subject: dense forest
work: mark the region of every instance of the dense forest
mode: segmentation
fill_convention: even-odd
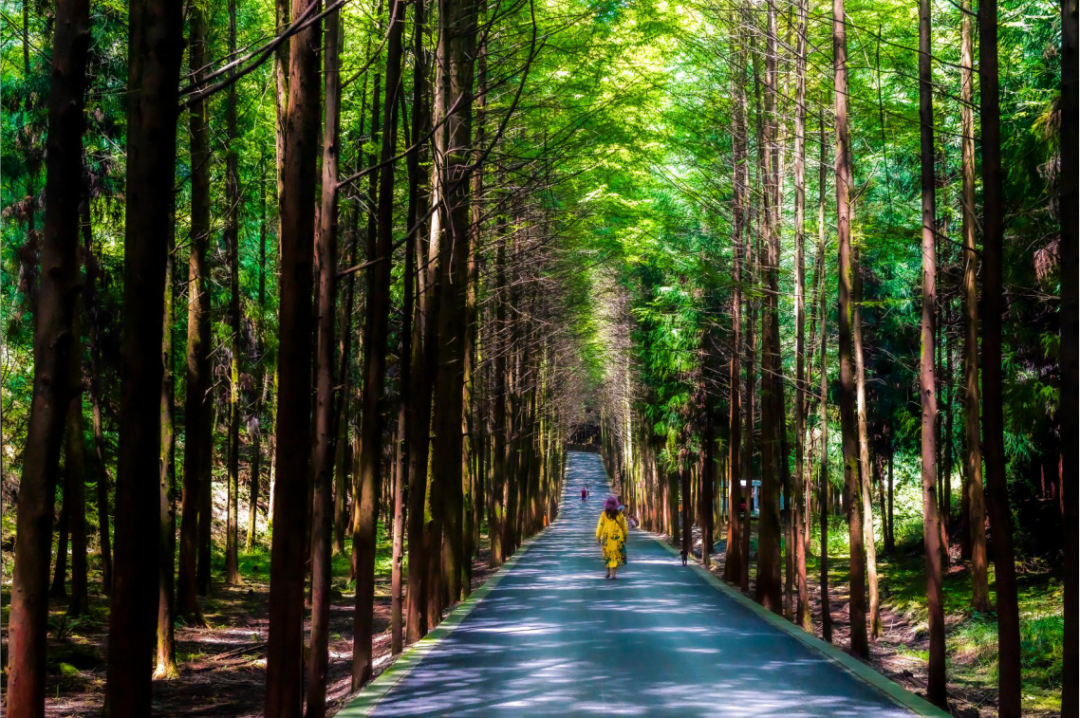
[[[599,450],[630,515],[772,610],[958,715],[1077,714],[1077,0],[830,0],[484,0],[1,0],[2,391],[4,704],[9,716],[195,714],[194,694],[216,715],[330,715],[558,516],[567,446]]]

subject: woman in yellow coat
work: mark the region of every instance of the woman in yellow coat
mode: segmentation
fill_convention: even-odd
[[[596,531],[596,537],[601,546],[606,567],[606,579],[616,579],[617,567],[626,563],[626,553],[625,544],[628,534],[626,519],[619,510],[618,502],[615,497],[609,497],[606,501],[600,516]]]

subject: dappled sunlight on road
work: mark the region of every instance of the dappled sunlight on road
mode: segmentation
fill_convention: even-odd
[[[633,530],[628,543],[628,563],[613,582],[603,579],[604,566],[593,533],[608,488],[601,462],[596,454],[570,453],[560,518],[528,548],[517,564],[459,626],[447,636],[377,704],[375,715],[681,715],[885,716],[908,715],[886,697],[720,593],[645,534]],[[583,503],[579,498],[582,484],[593,494]]]

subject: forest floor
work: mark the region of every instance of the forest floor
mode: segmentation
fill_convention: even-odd
[[[263,548],[241,554],[242,585],[226,586],[221,583],[223,556],[215,552],[213,594],[201,600],[206,627],[176,626],[177,677],[154,681],[154,710],[156,715],[181,716],[260,716],[263,711],[269,596],[269,549]],[[100,592],[100,582],[91,582],[90,615],[74,620],[66,618],[67,600],[56,597],[50,603],[46,716],[100,716],[104,697],[108,623],[108,601]],[[327,698],[331,714],[341,709],[350,699],[354,590],[349,578],[350,560],[348,551],[333,558],[334,580],[331,605],[330,660]],[[380,526],[376,573],[374,660],[376,676],[392,663],[390,652],[390,539]],[[482,584],[488,576],[486,540],[473,566],[473,587]],[[6,652],[9,591],[4,591],[2,644]]]
[[[920,547],[899,547],[889,556],[878,556],[882,636],[871,643],[870,665],[885,676],[920,696],[926,696],[929,638],[927,625],[924,557]],[[949,570],[943,582],[946,615],[948,688],[951,714],[965,718],[997,716],[997,622],[993,614],[978,614],[971,610],[971,582],[969,568],[960,561],[959,547],[954,545]],[[1023,679],[1023,710],[1025,715],[1059,715],[1060,711],[1062,653],[1064,640],[1062,614],[1063,587],[1060,574],[1038,565],[1026,566],[1019,573]],[[834,645],[846,648],[850,641],[848,552],[830,545],[829,593]],[[819,557],[807,552],[808,585],[815,636],[822,637]],[[723,537],[716,543],[711,570],[721,577],[725,555]],[[750,571],[752,594],[756,562],[752,561]],[[991,564],[989,579],[993,593],[993,568]],[[700,537],[696,535],[697,553],[700,557]]]

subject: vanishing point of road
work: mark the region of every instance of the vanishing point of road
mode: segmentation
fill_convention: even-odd
[[[393,668],[339,715],[497,715],[501,716],[574,715],[873,716],[879,718],[935,712],[930,705],[863,667],[860,676],[820,649],[796,637],[719,588],[699,568],[682,566],[679,557],[647,533],[632,530],[628,545],[628,560],[615,581],[607,581],[594,533],[601,505],[611,490],[599,455],[574,451],[568,455],[567,473],[559,518],[521,553],[459,623],[429,644],[408,668]],[[579,499],[583,485],[592,493],[586,502]]]

